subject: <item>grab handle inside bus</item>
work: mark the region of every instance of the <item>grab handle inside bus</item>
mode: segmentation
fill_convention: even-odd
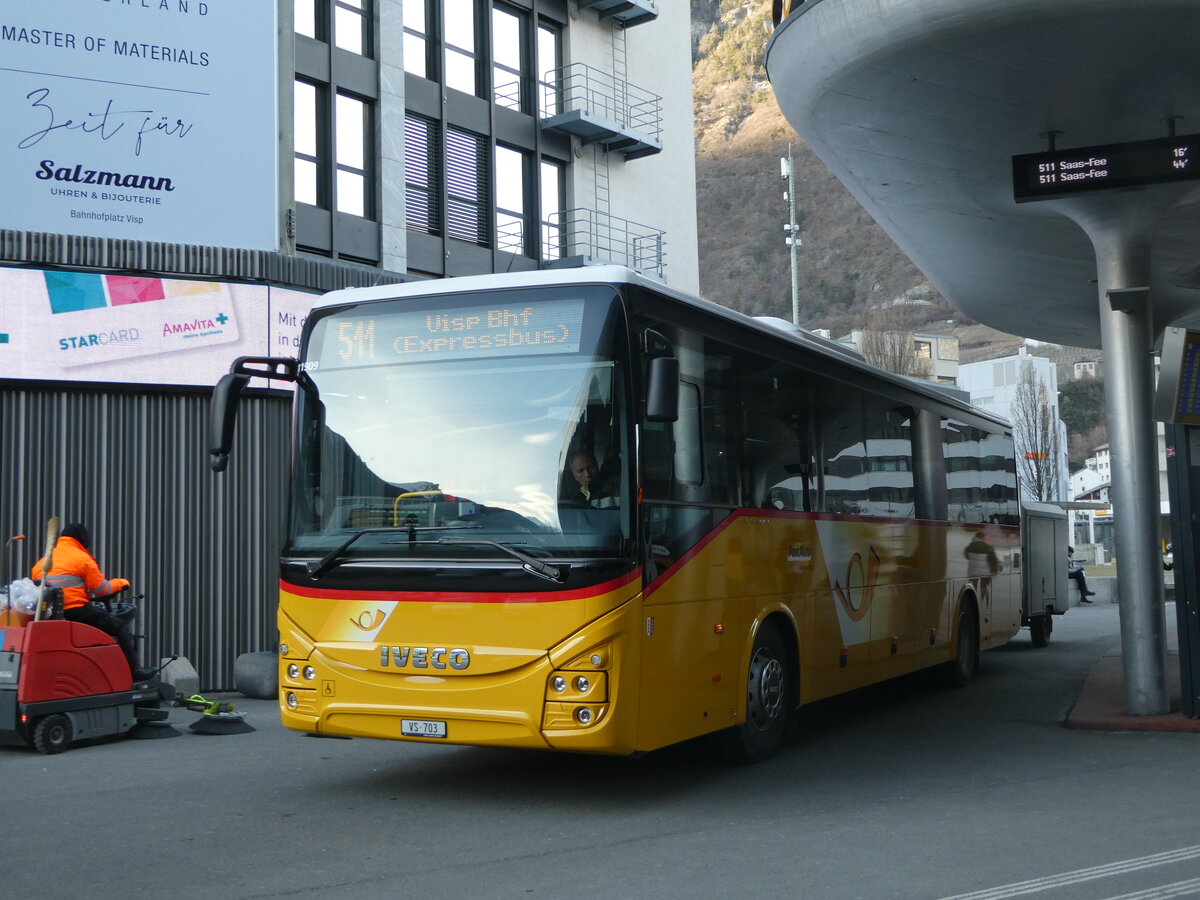
[[[209,441],[210,447],[210,469],[215,472],[223,472],[228,463],[232,445],[237,409],[241,393],[253,376],[274,380],[293,382],[298,380],[299,366],[297,360],[289,358],[257,357],[239,357],[232,363],[230,372],[221,377],[213,391],[210,409]]]
[[[646,420],[653,422],[675,422],[678,418],[679,364],[678,358],[668,356],[658,356],[649,360],[646,405]]]

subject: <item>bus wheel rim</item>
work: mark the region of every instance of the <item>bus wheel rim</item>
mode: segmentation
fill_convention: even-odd
[[[747,712],[749,721],[762,731],[768,728],[779,718],[782,710],[784,673],[780,661],[761,647],[751,660]]]

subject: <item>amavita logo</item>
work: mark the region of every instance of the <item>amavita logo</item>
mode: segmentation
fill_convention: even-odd
[[[163,322],[162,336],[181,336],[185,337],[222,330],[222,326],[230,319],[223,312],[212,318],[196,318],[192,320],[183,322]]]

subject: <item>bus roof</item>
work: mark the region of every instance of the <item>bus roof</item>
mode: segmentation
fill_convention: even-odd
[[[367,302],[499,290],[580,284],[637,285],[695,308],[699,308],[734,325],[769,334],[776,339],[799,346],[902,388],[930,398],[936,402],[982,418],[1006,428],[1013,427],[1007,419],[973,405],[934,383],[890,373],[866,361],[857,351],[776,317],[751,317],[713,302],[681,291],[622,266],[584,266],[568,268],[466,276],[388,284],[365,288],[347,288],[325,294],[314,301],[313,309]]]

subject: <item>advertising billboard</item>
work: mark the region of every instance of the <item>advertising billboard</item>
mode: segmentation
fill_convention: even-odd
[[[300,332],[315,295],[269,286],[70,271],[0,268],[0,378],[197,386],[212,386],[238,356],[298,356]],[[254,379],[252,387],[280,387],[282,383]]]
[[[29,231],[267,250],[278,250],[276,0],[47,0],[43,2],[0,2],[0,196],[0,227]]]

